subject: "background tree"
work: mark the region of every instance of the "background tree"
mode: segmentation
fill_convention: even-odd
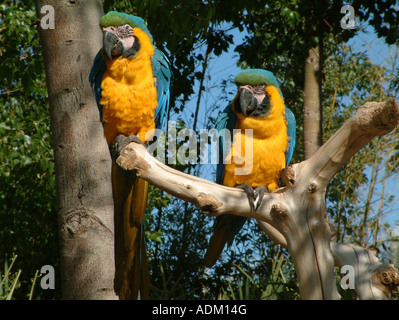
[[[397,97],[397,64],[385,69],[372,65],[367,56],[353,52],[350,46],[345,46],[346,40],[354,35],[354,30],[342,30],[339,23],[342,17],[339,6],[335,12],[329,2],[324,8],[312,4],[294,1],[279,2],[241,1],[216,1],[210,4],[195,0],[181,1],[108,1],[103,1],[104,12],[112,9],[135,13],[146,19],[158,47],[162,48],[172,60],[174,78],[169,119],[178,121],[178,128],[213,128],[217,114],[234,96],[233,74],[220,82],[211,69],[212,62],[229,49],[237,48],[240,67],[265,67],[275,73],[280,82],[287,105],[294,111],[298,122],[298,142],[293,162],[298,162],[304,158],[303,117],[304,64],[310,48],[316,47],[318,38],[310,23],[315,19],[323,32],[323,66],[321,70],[323,118],[323,140],[327,139],[354,110],[346,108],[352,104],[359,105],[367,99],[384,99],[384,92]],[[57,213],[53,156],[42,52],[38,40],[33,1],[18,1],[4,0],[0,6],[0,53],[4,61],[0,66],[0,103],[4,111],[0,117],[1,157],[0,174],[0,264],[14,253],[18,253],[17,267],[21,269],[21,288],[15,291],[15,298],[25,298],[36,270],[45,264],[54,265],[59,276]],[[287,255],[271,243],[254,221],[247,224],[236,240],[231,250],[227,250],[213,269],[206,270],[201,266],[213,219],[205,217],[195,208],[152,188],[150,200],[151,215],[147,215],[147,228],[154,297],[217,298],[238,298],[240,290],[255,298],[293,298],[297,296],[291,261],[282,258]],[[382,145],[374,143],[355,157],[335,178],[327,193],[329,214],[340,229],[337,239],[371,245],[382,250],[381,256],[388,255],[381,243],[387,244],[388,235],[383,217],[390,209],[392,194],[388,194],[389,179],[396,174],[397,139],[394,132]],[[370,23],[379,35],[392,44],[397,38],[397,29],[392,27],[395,7],[385,3],[353,2],[357,27]],[[182,170],[213,179],[213,167],[204,165],[170,164]],[[60,283],[58,278],[55,292],[35,289],[34,298],[60,297]],[[78,194],[87,201],[87,190],[98,182],[88,179]],[[92,110],[87,97],[85,107],[70,106],[73,112]],[[220,87],[220,95],[211,100],[209,92],[214,87]],[[241,43],[233,41],[233,35],[239,33],[246,35]],[[278,265],[282,267],[284,278],[276,277]],[[82,68],[86,74],[92,63],[88,60]],[[100,44],[100,39],[89,50],[92,55]],[[86,121],[94,120],[98,123],[98,115],[92,114]]]
[[[397,96],[398,92],[395,80],[397,50],[392,57],[393,64],[388,70],[373,65],[365,53],[359,54],[352,52],[345,42],[368,24],[359,27],[359,21],[366,21],[376,29],[378,35],[384,37],[389,44],[397,41],[397,31],[388,32],[385,26],[392,22],[397,12],[397,6],[381,4],[377,10],[372,3],[354,3],[356,30],[343,30],[340,26],[340,21],[343,16],[340,12],[341,4],[324,1],[315,4],[293,1],[269,2],[263,10],[249,13],[242,18],[248,31],[244,44],[238,46],[237,50],[240,54],[240,62],[243,66],[264,67],[278,75],[287,105],[294,110],[298,121],[299,144],[296,149],[294,162],[308,157],[305,150],[307,144],[313,144],[313,151],[321,136],[315,128],[320,127],[328,132],[322,136],[324,142],[355,111],[349,106],[360,105],[366,101],[383,100],[390,96]],[[388,213],[393,198],[384,192],[388,179],[396,174],[396,153],[392,148],[397,145],[397,135],[395,131],[386,137],[392,144],[385,144],[378,140],[373,147],[362,150],[345,168],[329,187],[328,199],[329,211],[339,228],[338,232],[340,241],[349,239],[359,244],[376,246],[375,236],[379,237],[379,248],[382,244],[382,222],[383,215]],[[308,86],[315,87],[315,83],[307,83],[305,61],[309,60],[308,52],[314,53],[317,46],[319,51],[317,71],[313,80],[323,80],[322,85],[316,92],[320,90],[319,96],[320,102],[314,105],[313,116],[318,111],[318,106],[323,106],[320,110],[327,109],[310,122],[311,127],[307,127],[306,110],[302,121],[302,107],[306,106],[301,89],[306,91]],[[369,185],[367,200],[363,201],[358,197],[365,185]],[[375,186],[376,181],[382,185],[380,193]],[[286,37],[287,29],[296,36]],[[371,156],[370,162],[365,155],[366,151]],[[366,20],[375,16],[380,12],[377,19]],[[378,199],[378,207],[372,205]],[[339,202],[337,211],[337,197]],[[381,179],[376,178],[377,173]]]

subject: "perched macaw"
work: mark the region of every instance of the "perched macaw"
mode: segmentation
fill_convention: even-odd
[[[166,117],[169,104],[169,89],[171,74],[168,60],[164,54],[154,46],[152,37],[142,18],[129,14],[112,11],[101,17],[100,23],[103,33],[103,46],[95,58],[89,79],[94,89],[104,129],[105,138],[112,151],[120,137],[130,137],[122,140],[124,144],[136,139],[146,144],[152,137],[149,130],[161,127]],[[144,240],[143,219],[147,202],[148,184],[145,180],[138,178],[131,172],[124,171],[112,160],[112,184],[114,204],[115,260],[115,272],[114,289],[121,299],[144,299],[149,297],[149,275]]]
[[[261,69],[251,69],[240,72],[235,78],[235,82],[238,88],[238,92],[232,103],[221,113],[218,119],[217,130],[222,133],[224,128],[233,138],[233,129],[242,129],[235,133],[233,143],[228,143],[226,136],[220,135],[219,159],[216,175],[216,182],[227,186],[242,188],[246,193],[252,210],[256,210],[260,203],[266,191],[271,192],[277,189],[279,185],[281,172],[289,163],[292,157],[295,145],[296,129],[296,122],[293,113],[285,107],[282,94],[276,79],[271,72]],[[217,260],[226,244],[231,245],[235,236],[245,223],[247,218],[233,215],[227,214],[216,218],[215,227],[205,257],[206,266],[211,267]],[[245,144],[252,141],[252,155],[245,155]],[[244,174],[236,174],[236,169],[251,168]],[[244,157],[238,161],[234,161],[234,153],[236,156],[238,151],[238,155]],[[245,129],[252,129],[252,137],[245,134]],[[231,150],[223,150],[231,146]]]

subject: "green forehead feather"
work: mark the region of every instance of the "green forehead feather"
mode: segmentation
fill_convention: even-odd
[[[262,69],[250,69],[240,72],[235,78],[235,83],[241,85],[249,85],[253,86],[260,85],[272,85],[278,88],[279,88],[279,86],[277,81],[272,72]]]
[[[133,28],[138,28],[142,30],[147,33],[151,40],[152,41],[153,40],[151,35],[143,19],[137,16],[130,14],[122,13],[115,11],[110,11],[100,19],[100,26],[102,27],[106,27],[113,26],[115,27],[123,25],[128,24]]]

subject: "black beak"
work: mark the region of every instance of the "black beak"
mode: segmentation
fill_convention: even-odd
[[[256,109],[258,105],[258,101],[254,94],[248,90],[244,88],[239,89],[240,103],[240,107],[242,112],[244,116],[248,116]]]
[[[106,31],[104,31],[103,36],[103,47],[105,55],[108,60],[111,60],[116,57],[122,55],[124,48],[123,44],[116,35],[110,32]]]

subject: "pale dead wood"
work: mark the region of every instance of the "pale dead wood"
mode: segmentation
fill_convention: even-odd
[[[366,249],[357,245],[337,243],[332,242],[331,247],[335,260],[336,266],[340,267],[345,266],[352,266],[354,270],[354,275],[355,289],[360,300],[378,300],[389,299],[391,295],[398,296],[399,276],[399,271],[391,264],[380,262],[372,250]]]
[[[337,290],[335,277],[333,273],[335,262],[342,260],[342,250],[331,250],[330,241],[334,233],[327,216],[325,200],[325,193],[328,183],[349,159],[376,136],[381,136],[393,130],[399,123],[399,107],[396,100],[392,99],[385,103],[365,103],[310,159],[293,165],[281,174],[287,186],[265,196],[257,211],[251,211],[246,195],[242,190],[219,185],[210,181],[189,175],[173,169],[160,162],[148,154],[144,146],[132,142],[123,149],[117,163],[126,170],[134,170],[137,175],[163,190],[177,197],[190,202],[199,207],[205,214],[215,216],[228,213],[256,219],[264,231],[276,242],[286,247],[292,256],[295,266],[300,291],[302,299],[336,299],[340,297]],[[364,286],[359,285],[359,296],[369,299],[377,297],[368,293]],[[372,273],[362,273],[368,277],[372,277]]]
[[[228,213],[255,218],[255,213],[251,213],[249,204],[246,196],[243,190],[223,186],[204,179],[189,175],[169,167],[151,156],[146,150],[144,146],[132,142],[125,147],[118,158],[116,163],[126,170],[134,170],[138,176],[172,195],[189,202],[201,208],[204,213],[211,216],[215,216]]]

